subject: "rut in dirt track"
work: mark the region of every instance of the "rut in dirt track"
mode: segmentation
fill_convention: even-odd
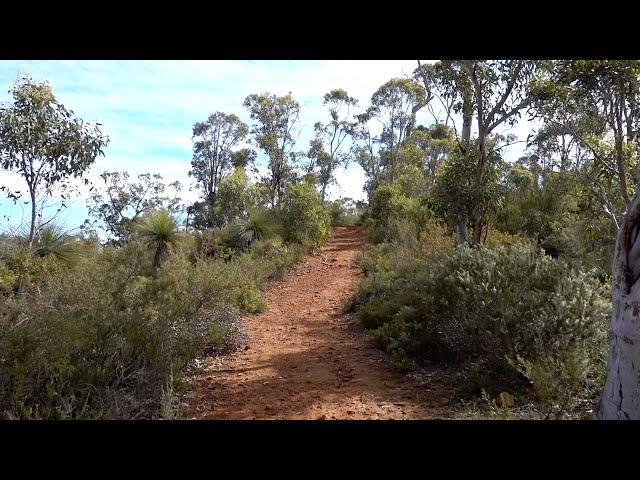
[[[268,307],[265,313],[244,318],[244,324],[249,340],[249,349],[228,357],[206,359],[204,373],[194,378],[185,417],[201,419],[381,419],[448,418],[449,391],[435,384],[418,385],[407,377],[392,370],[383,353],[375,348],[355,317],[343,313],[343,303],[355,290],[362,276],[361,270],[354,262],[364,243],[363,230],[357,227],[340,227],[334,229],[331,241],[316,256],[309,256],[282,282],[269,284],[262,292]]]

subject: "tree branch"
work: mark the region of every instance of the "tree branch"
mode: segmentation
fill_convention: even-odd
[[[499,101],[489,113],[486,118],[488,123],[493,123],[492,121],[493,117],[497,114],[504,105],[514,87],[518,77],[524,66],[524,61],[518,61],[518,63],[507,83],[507,85],[503,94]]]

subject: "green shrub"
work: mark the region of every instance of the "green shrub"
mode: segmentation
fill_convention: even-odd
[[[216,322],[211,322],[208,333],[208,341],[213,345],[211,346],[216,347],[224,342],[224,340],[229,331],[228,327],[224,324]]]
[[[300,261],[304,254],[302,246],[298,244],[292,244],[286,245],[277,240],[262,242],[256,242],[251,252],[252,255],[261,262],[265,277],[278,280],[282,280],[294,265]]]
[[[544,418],[560,419],[568,412],[573,412],[582,407],[582,417],[589,420],[593,406],[598,400],[604,384],[606,367],[606,349],[601,347],[597,342],[590,342],[584,350],[572,349],[553,357],[549,356],[532,361],[528,361],[518,355],[515,360],[510,359],[510,363],[530,384],[534,388],[537,406]]]
[[[210,228],[202,232],[197,232],[193,234],[195,241],[195,251],[193,255],[208,258],[228,258],[232,256],[235,250],[241,246],[238,242],[238,237],[235,230],[231,225],[227,227],[222,227]]]
[[[374,340],[378,346],[386,351],[390,356],[391,363],[397,368],[402,371],[407,371],[415,368],[416,363],[412,357],[412,353],[419,346],[416,342],[416,339],[410,335],[411,330],[409,327],[415,314],[415,310],[411,307],[407,306],[395,307],[396,312],[390,317],[384,319],[382,325],[373,331],[374,335]]]
[[[426,230],[432,215],[426,204],[421,197],[412,196],[406,193],[405,188],[398,183],[383,183],[373,190],[366,220],[368,235],[371,240],[376,243],[387,241],[400,241],[408,235],[419,239]]]
[[[375,188],[372,193],[367,219],[369,237],[375,242],[381,242],[385,240],[390,240],[391,236],[388,228],[391,220],[403,217],[413,208],[413,204],[416,200],[405,195],[399,185],[395,184],[386,183]]]
[[[459,247],[451,251],[434,252],[428,261],[406,259],[402,262],[389,263],[389,255],[380,255],[358,294],[361,304],[366,298],[372,306],[362,308],[361,315],[364,321],[374,326],[381,325],[375,333],[378,343],[398,358],[405,356],[412,359],[458,362],[465,366],[483,369],[503,383],[495,387],[504,390],[521,384],[523,370],[515,367],[513,361],[519,357],[532,364],[539,362],[567,362],[567,355],[581,355],[581,369],[567,369],[579,385],[584,383],[588,372],[600,366],[593,352],[606,350],[606,319],[611,307],[607,290],[597,279],[560,261],[544,256],[531,244],[516,244],[486,248]]]
[[[340,201],[329,202],[328,206],[330,218],[330,224],[332,227],[341,226],[345,225],[347,221],[347,212],[345,207]]]
[[[329,239],[330,231],[330,216],[314,186],[306,183],[289,185],[280,212],[283,228],[283,236],[286,241],[298,243],[310,248],[317,248],[323,245]]]
[[[233,173],[224,178],[219,187],[214,215],[216,225],[228,225],[241,218],[243,214],[252,203],[250,183],[244,168],[240,167],[234,169]]]
[[[341,226],[351,226],[358,225],[361,221],[362,212],[360,204],[348,198],[340,198],[326,204],[330,215],[330,223],[332,227]]]
[[[246,285],[238,291],[234,304],[240,309],[245,312],[254,314],[263,312],[266,308],[266,305],[255,285]]]
[[[282,247],[283,243],[280,237],[275,236],[271,238],[255,241],[251,246],[250,251],[254,258],[258,259],[262,259],[266,258],[270,255],[272,255],[274,251]]]
[[[6,266],[4,263],[0,262],[0,294],[10,294],[17,286],[18,279],[18,275]]]
[[[120,248],[111,247],[82,258],[73,265],[50,271],[38,279],[37,288],[27,288],[22,295],[9,295],[0,305],[0,415],[5,418],[120,418],[125,419],[158,417],[171,403],[167,396],[182,385],[182,375],[188,363],[206,349],[220,353],[228,352],[237,346],[241,335],[239,317],[234,307],[255,313],[265,307],[256,288],[269,273],[269,263],[246,253],[227,261],[221,259],[191,258],[188,251],[178,249],[152,274],[152,259],[144,242],[133,241]],[[38,262],[55,258],[48,256],[29,260]]]
[[[53,247],[36,253],[17,240],[3,241],[0,265],[0,288],[4,296],[0,306],[0,418],[62,419],[67,418],[106,418],[121,419],[174,417],[176,406],[173,397],[184,385],[184,373],[191,360],[204,352],[223,354],[237,350],[243,342],[240,314],[264,311],[265,305],[258,288],[267,278],[282,277],[302,256],[304,248],[300,244],[284,245],[278,236],[253,240],[247,250],[228,249],[229,254],[210,254],[212,248],[232,239],[233,229],[213,229],[195,236],[178,234],[169,218],[155,216],[145,218],[140,234],[121,246],[100,247],[91,242],[75,242],[76,253],[73,258],[53,254]],[[47,245],[58,248],[56,237]],[[13,293],[21,286],[21,293]]]
[[[35,249],[21,241],[17,241],[12,245],[5,261],[6,268],[12,273],[11,277],[15,277],[14,286],[21,291],[31,287],[55,274],[62,272],[68,268],[68,260],[63,260],[55,255],[38,255]]]
[[[191,324],[192,318],[185,313],[193,311],[193,305],[181,310],[163,301],[163,291],[152,288],[154,282],[142,281],[130,264],[113,262],[113,258],[92,258],[78,264],[70,271],[56,273],[40,281],[38,288],[7,299],[0,307],[0,413],[6,418],[137,418],[157,415],[166,385],[196,354],[202,344]]]
[[[246,336],[242,328],[240,315],[236,309],[232,307],[224,307],[211,311],[207,311],[206,318],[208,325],[206,349],[208,353],[212,353],[218,355],[229,354],[239,350],[242,345],[246,343]]]
[[[365,305],[360,312],[360,317],[364,326],[369,329],[381,327],[385,323],[390,320],[398,310],[399,306],[396,302],[386,300],[376,299]]]

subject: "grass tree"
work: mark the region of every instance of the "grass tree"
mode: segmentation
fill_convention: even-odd
[[[72,261],[78,252],[76,246],[73,236],[60,225],[54,223],[50,223],[40,229],[33,245],[35,255],[42,257],[50,255],[62,261],[67,262]]]
[[[141,221],[138,231],[140,235],[150,249],[154,251],[153,268],[154,272],[165,262],[168,256],[169,246],[175,244],[178,238],[178,227],[175,220],[167,210],[156,210],[148,213]]]
[[[278,229],[277,222],[269,212],[256,208],[249,210],[247,219],[243,219],[237,222],[236,229],[239,242],[244,245],[248,246],[257,241],[264,240],[273,237]]]
[[[124,244],[135,226],[138,219],[146,212],[153,209],[166,208],[172,213],[177,214],[181,208],[179,194],[181,187],[180,183],[175,181],[167,185],[161,175],[148,173],[138,174],[135,180],[131,178],[128,172],[111,172],[105,171],[100,176],[104,182],[103,188],[94,191],[87,201],[89,215],[94,221],[87,219],[84,228],[90,227],[97,224],[117,246]]]

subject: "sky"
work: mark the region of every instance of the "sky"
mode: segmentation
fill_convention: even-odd
[[[245,98],[252,93],[292,94],[301,106],[299,135],[296,150],[307,150],[309,141],[313,136],[313,123],[328,119],[328,113],[322,103],[324,94],[335,88],[342,88],[358,100],[362,109],[367,108],[374,90],[393,77],[409,77],[417,66],[417,60],[259,61],[111,61],[48,60],[44,61],[0,61],[0,102],[10,102],[9,90],[18,77],[27,75],[38,81],[48,81],[59,101],[85,121],[100,122],[102,130],[110,139],[103,156],[99,157],[86,176],[98,186],[101,182],[99,175],[104,171],[127,171],[133,176],[143,172],[159,173],[167,183],[177,180],[187,187],[193,183],[188,176],[192,154],[192,130],[194,123],[205,120],[212,112],[236,113],[246,124],[251,124],[248,112],[242,105]],[[364,173],[357,164],[351,163],[346,170],[340,169],[336,174],[338,184],[329,189],[329,198],[348,197],[364,200]],[[13,204],[4,198],[0,203],[0,231],[15,230],[28,219],[29,205]],[[85,194],[71,201],[59,220],[68,228],[78,227],[87,216]],[[8,186],[23,185],[20,177],[3,171],[0,185]],[[510,131],[523,140],[532,128],[524,120]],[[181,194],[184,200],[193,201],[199,196],[194,188]],[[517,145],[507,150],[507,157],[517,157],[523,149]],[[427,124],[432,122],[424,111],[418,114],[418,123]],[[265,164],[266,158],[259,154],[257,162]]]

